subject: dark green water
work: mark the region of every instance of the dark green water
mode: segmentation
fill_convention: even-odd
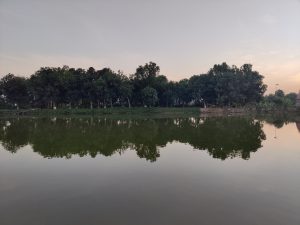
[[[28,119],[0,119],[0,225],[7,225],[44,225],[61,224],[65,225],[88,224],[144,224],[210,224],[289,225],[300,225],[300,123],[293,122],[287,123],[275,121],[274,124],[259,120],[240,118],[219,118],[135,119],[121,120],[97,118],[76,118]]]

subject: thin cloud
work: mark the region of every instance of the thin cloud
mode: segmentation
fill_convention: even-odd
[[[263,23],[271,25],[277,23],[277,18],[274,16],[270,14],[266,14],[262,17],[262,21]]]

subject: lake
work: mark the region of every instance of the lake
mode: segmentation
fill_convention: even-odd
[[[127,225],[171,225],[184,224],[231,225],[235,224],[252,225],[300,225],[300,122],[236,117],[212,118],[179,118],[115,119],[95,118],[16,118],[0,120],[0,225],[51,225],[55,224],[70,225],[84,224]]]

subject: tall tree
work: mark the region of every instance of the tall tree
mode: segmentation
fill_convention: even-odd
[[[28,87],[26,79],[22,77],[18,77],[12,74],[8,74],[2,78],[0,83],[0,87],[2,94],[3,97],[6,103],[11,107],[17,107],[17,108],[21,107],[21,108],[25,107],[29,105],[29,98]]]
[[[142,100],[144,104],[144,105],[151,106],[155,106],[156,102],[157,104],[158,99],[157,92],[154,88],[150,87],[147,87],[143,89],[141,93],[142,95]]]

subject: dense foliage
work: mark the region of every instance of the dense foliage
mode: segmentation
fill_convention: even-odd
[[[295,93],[293,93],[285,94],[284,91],[283,91],[279,89],[275,91],[275,94],[270,94],[265,96],[259,104],[260,109],[267,111],[271,110],[282,109],[286,109],[290,107],[292,107],[296,105],[297,94]]]
[[[68,66],[53,68],[47,67],[43,67],[28,78],[18,77],[12,74],[9,74],[3,77],[0,82],[1,100],[2,107],[13,108],[55,108],[59,107],[80,108],[86,108],[122,106],[163,106],[161,107],[195,105],[205,107],[208,105],[227,106],[243,106],[247,104],[256,103],[261,100],[266,89],[266,85],[263,84],[263,76],[256,71],[252,71],[252,65],[246,64],[239,68],[235,66],[230,67],[225,63],[219,65],[215,65],[205,74],[195,75],[188,79],[184,79],[177,82],[169,81],[166,76],[160,74],[160,68],[155,63],[151,62],[137,68],[135,73],[129,76],[124,75],[122,72],[115,72],[108,68],[97,70],[91,67],[87,70],[70,68]]]

